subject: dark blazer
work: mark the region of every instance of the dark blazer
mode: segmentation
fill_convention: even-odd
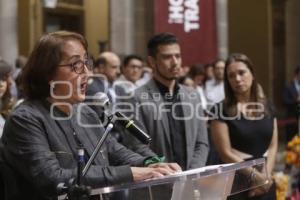
[[[29,196],[24,195],[24,199],[50,199],[56,195],[56,186],[62,182],[67,183],[71,178],[75,178],[77,169],[76,154],[77,143],[72,133],[76,132],[78,139],[83,145],[88,155],[91,155],[98,141],[102,136],[104,129],[96,125],[101,125],[95,113],[85,105],[81,104],[73,106],[73,114],[70,120],[72,125],[73,130],[66,126],[61,126],[53,117],[58,113],[57,109],[50,113],[49,107],[49,103],[38,101],[27,101],[19,105],[7,120],[2,137],[4,158],[6,162],[19,176],[22,182],[20,190]],[[133,181],[132,173],[129,165],[136,166],[142,166],[145,159],[146,158],[129,150],[118,143],[113,137],[108,136],[107,140],[87,174],[83,179],[83,183],[90,186],[96,187]]]
[[[133,113],[135,119],[146,132],[151,136],[152,140],[150,147],[153,151],[159,155],[162,155],[166,157],[166,162],[174,162],[171,150],[171,133],[169,129],[169,124],[166,112],[162,111],[164,101],[153,79],[136,90],[132,102],[134,106],[137,110]],[[186,164],[187,163],[186,169],[196,168],[205,166],[206,160],[208,155],[209,147],[208,142],[206,120],[202,120],[204,115],[202,110],[200,98],[197,92],[193,89],[180,85],[179,94],[181,95],[181,99],[184,116],[188,118],[184,120],[185,127],[186,147],[187,156]],[[192,109],[189,107],[183,105],[191,105]]]
[[[118,127],[116,123],[112,131],[112,135],[114,135],[116,139],[117,138],[119,142],[123,144],[128,148],[137,153],[146,157],[152,157],[157,155],[148,147],[148,146],[141,143],[126,130],[122,127]],[[96,77],[93,77],[89,83],[87,89],[86,95],[90,95],[89,96],[85,101],[89,104],[92,102],[91,96],[92,97],[98,92],[103,92],[107,94],[108,94],[107,90],[108,88],[107,83],[104,79]],[[125,104],[132,94],[126,93],[125,88],[124,90],[123,86],[117,84],[114,87],[116,94],[119,98],[117,98],[117,105],[114,105],[116,110],[122,111],[127,107],[122,105],[125,103]],[[98,106],[88,105],[97,113],[102,122],[107,122],[107,119],[102,108]]]

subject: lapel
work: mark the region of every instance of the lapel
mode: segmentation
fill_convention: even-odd
[[[153,102],[155,102],[157,108],[164,103],[164,102],[163,98],[158,89],[156,85],[156,84],[152,78],[149,82],[148,86],[147,84],[147,89],[149,93],[152,98]],[[167,112],[160,112],[160,110],[158,110],[158,114],[159,112],[161,116],[161,120],[159,120],[163,128],[163,132],[165,135],[167,139],[167,142],[169,146],[171,145],[170,134],[171,134],[170,131],[169,126],[168,117],[166,113]],[[159,96],[159,98],[156,97]],[[158,94],[160,95],[155,95]]]
[[[75,160],[77,156],[77,148],[78,144],[77,144],[73,135],[72,134],[73,130],[70,129],[73,127],[80,141],[86,149],[87,153],[91,156],[94,150],[99,139],[96,136],[92,131],[91,129],[82,127],[78,125],[77,121],[76,123],[78,113],[75,111],[79,109],[73,109],[73,115],[70,120],[71,120],[71,128],[70,126],[63,126],[58,124],[58,123],[62,123],[63,119],[61,122],[54,120],[53,119],[49,114],[50,108],[50,104],[47,102],[41,102],[43,103],[36,102],[35,104],[39,109],[41,113],[45,116],[49,116],[50,117],[46,117],[47,123],[56,134],[59,139],[61,143],[61,147],[65,148],[65,150],[63,149],[58,149],[61,151],[71,152]],[[98,155],[97,157],[96,155],[95,162],[99,164],[101,163],[101,162]],[[89,116],[86,117],[86,115],[82,114],[82,116],[84,115],[85,117],[83,123],[87,123],[89,121],[87,120],[86,120]],[[70,143],[70,145],[64,145],[62,144],[67,144]],[[54,114],[54,116],[58,116],[60,115]],[[98,131],[101,132],[101,130]]]
[[[76,154],[76,149],[72,148],[72,146],[66,145],[62,145],[62,144],[66,144],[70,143],[74,144],[73,138],[71,138],[67,135],[69,134],[62,134],[61,130],[62,131],[66,132],[66,130],[61,128],[57,123],[56,120],[53,120],[53,117],[49,115],[50,111],[50,103],[49,103],[46,101],[41,101],[43,102],[36,101],[35,104],[40,112],[41,112],[43,116],[47,116],[45,119],[47,123],[48,124],[59,139],[59,143],[60,141],[61,143],[60,147],[61,146],[66,149],[58,149],[61,151],[71,152],[74,157]],[[53,115],[56,117],[60,116],[56,114],[54,109],[54,111]]]
[[[184,103],[182,107],[183,113],[186,118],[187,115],[187,117],[191,116],[194,118],[195,116],[193,115],[197,112],[194,111],[195,108],[194,104],[190,98],[188,98],[189,96],[190,95],[182,85],[180,85],[180,91],[179,89],[180,99],[182,103]],[[192,133],[193,135],[192,129],[194,125],[193,120],[194,119],[190,119],[188,120],[184,120],[185,130],[186,146],[187,160],[186,164],[188,165],[186,167],[188,168],[189,163],[191,156],[192,158],[191,151],[189,151],[189,147],[191,147],[192,139]],[[188,105],[192,105],[193,107],[191,108],[190,106],[186,106],[186,104]]]

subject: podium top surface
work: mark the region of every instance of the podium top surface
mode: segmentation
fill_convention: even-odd
[[[92,194],[102,194],[114,192],[123,190],[128,189],[136,189],[141,188],[158,185],[174,183],[180,181],[190,179],[200,179],[205,177],[219,175],[228,173],[232,172],[249,167],[264,166],[265,164],[265,158],[258,158],[260,159],[251,160],[238,163],[227,164],[219,165],[215,165],[189,170],[174,174],[166,176],[159,178],[151,179],[143,181],[111,186],[101,188],[93,189]]]

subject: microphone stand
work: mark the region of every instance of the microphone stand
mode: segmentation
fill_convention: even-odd
[[[84,177],[89,169],[96,156],[101,148],[109,133],[112,129],[113,127],[113,123],[111,122],[109,122],[108,126],[106,128],[104,133],[102,137],[98,142],[96,147],[88,161],[84,168],[82,172],[82,176]]]
[[[79,147],[78,152],[78,167],[76,183],[73,178],[69,181],[69,185],[68,187],[63,184],[59,183],[57,187],[60,192],[67,192],[68,199],[71,200],[88,200],[90,195],[91,189],[89,186],[82,185],[81,182],[82,177],[84,177],[88,171],[91,165],[106,139],[109,133],[112,129],[114,125],[113,124],[114,120],[111,119],[105,130],[104,134],[98,142],[95,149],[92,154],[82,171],[82,169],[84,162],[84,152],[83,147]]]

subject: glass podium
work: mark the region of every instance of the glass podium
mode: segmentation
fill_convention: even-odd
[[[91,194],[101,200],[109,199],[109,197],[121,195],[119,199],[138,200],[185,200],[224,200],[229,196],[261,186],[267,183],[268,177],[266,171],[265,161],[264,157],[259,159],[251,160],[243,162],[230,164],[208,166],[178,173],[160,178],[125,184],[93,189]],[[66,195],[62,195],[57,199],[66,199]]]

